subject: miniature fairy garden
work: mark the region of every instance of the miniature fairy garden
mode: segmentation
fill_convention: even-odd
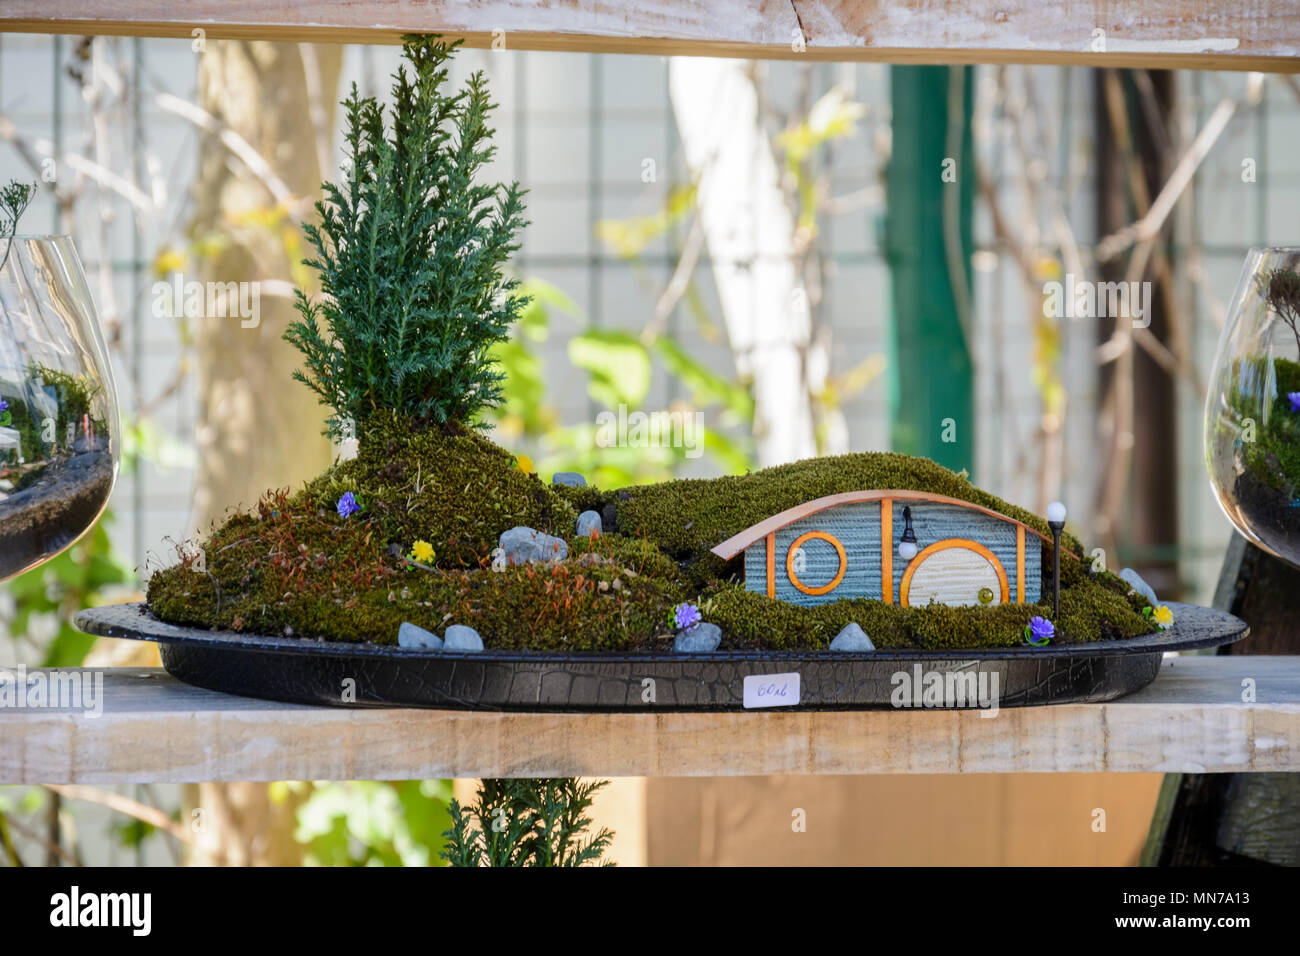
[[[52,367],[28,354],[28,348],[46,348],[45,340],[33,341],[31,331],[42,326],[31,314],[42,307],[29,290],[32,278],[18,275],[18,256],[12,255],[18,220],[31,198],[34,186],[14,182],[0,191],[0,403],[0,581],[63,549],[80,535],[102,511],[112,489],[115,467],[109,442],[108,413],[101,385],[88,375]],[[49,359],[76,353],[72,348],[55,348]]]
[[[481,74],[449,94],[447,66],[455,47],[433,38],[407,38],[390,111],[354,91],[346,102],[349,162],[344,183],[326,185],[318,223],[305,226],[323,295],[298,300],[300,318],[285,335],[305,354],[297,376],[330,410],[325,431],[355,450],[300,489],[268,491],[253,511],[232,514],[203,541],[182,546],[180,562],[152,575],[147,606],[168,623],[248,634],[451,650],[635,651],[952,649],[1064,644],[1133,638],[1170,625],[1170,614],[1136,576],[1094,571],[1058,513],[1052,523],[998,499],[929,460],[888,453],[864,453],[796,462],[744,475],[615,489],[590,488],[578,474],[556,475],[549,483],[484,433],[481,413],[499,401],[501,374],[487,356],[526,305],[504,268],[525,224],[519,185],[479,185],[475,176],[492,157],[489,98]]]

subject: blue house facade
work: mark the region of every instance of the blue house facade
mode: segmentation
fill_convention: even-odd
[[[863,597],[910,607],[934,602],[961,605],[1037,602],[1041,589],[1042,536],[1038,531],[1009,517],[963,500],[909,491],[870,490],[833,495],[811,501],[775,515],[715,547],[712,552],[727,560],[743,552],[746,588],[795,604],[814,605],[850,597]]]

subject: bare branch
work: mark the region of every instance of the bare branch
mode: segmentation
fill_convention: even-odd
[[[288,186],[275,172],[267,161],[241,136],[208,112],[195,104],[169,93],[159,92],[153,97],[159,107],[184,119],[217,138],[250,172],[264,184],[275,200],[293,214],[298,215],[307,204],[306,200],[296,198]]]
[[[1197,169],[1235,114],[1240,104],[1235,99],[1225,98],[1217,106],[1189,148],[1182,156],[1155,200],[1138,221],[1103,239],[1097,246],[1098,259],[1104,262],[1113,258],[1137,242],[1154,238],[1160,231],[1173,207],[1191,182]],[[1262,86],[1262,74],[1251,73],[1247,92],[1247,103],[1252,108],[1259,103]]]

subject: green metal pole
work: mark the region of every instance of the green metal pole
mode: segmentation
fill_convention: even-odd
[[[975,429],[972,361],[962,324],[961,303],[970,304],[972,235],[971,224],[975,182],[971,143],[972,67],[892,66],[891,70],[892,152],[887,172],[885,252],[891,273],[892,303],[889,370],[892,448],[896,451],[928,457],[954,470],[973,471]],[[945,245],[945,192],[956,190],[955,206],[949,208],[953,248]],[[960,98],[959,112],[950,117],[949,97]]]

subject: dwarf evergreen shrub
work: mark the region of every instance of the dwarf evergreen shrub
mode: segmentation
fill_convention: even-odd
[[[504,339],[528,299],[513,293],[518,281],[504,276],[502,268],[517,247],[516,233],[525,226],[523,193],[518,184],[476,184],[477,173],[496,153],[488,120],[493,108],[481,70],[461,90],[449,93],[447,64],[459,42],[446,45],[437,37],[407,36],[402,50],[406,61],[395,73],[390,111],[371,98],[360,98],[355,83],[345,102],[347,159],[345,183],[323,183],[324,199],[315,205],[321,223],[303,227],[315,255],[304,263],[319,272],[322,295],[314,301],[299,291],[296,305],[301,317],[284,334],[305,356],[304,368],[293,373],[335,412],[327,420],[326,434],[345,437],[352,422],[359,430],[378,409],[388,409],[424,424],[469,423],[479,409],[499,403],[501,375],[488,356],[492,345]]]

